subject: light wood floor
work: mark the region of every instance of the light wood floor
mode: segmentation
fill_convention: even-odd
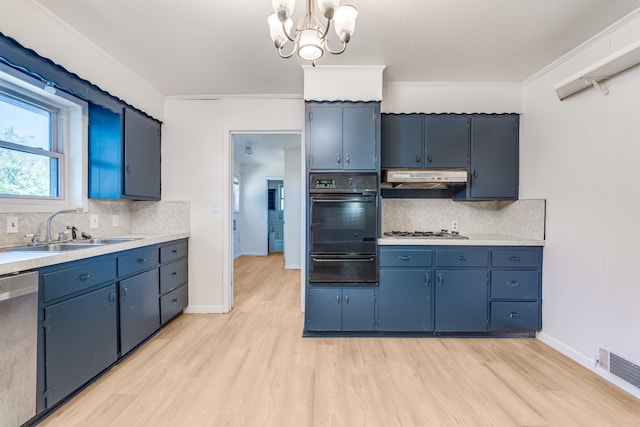
[[[236,308],[228,315],[182,315],[130,357],[109,372],[43,422],[45,426],[423,426],[640,426],[640,401],[613,386],[535,339],[491,339],[301,338],[303,316],[299,309],[299,270],[284,270],[281,254],[267,257],[240,257],[235,264]]]

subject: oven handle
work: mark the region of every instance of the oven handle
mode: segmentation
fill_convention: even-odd
[[[340,262],[344,261],[353,262],[370,262],[375,260],[375,258],[374,257],[362,258],[315,258],[314,256],[313,261],[316,262]]]
[[[375,201],[375,198],[365,196],[363,197],[354,197],[341,199],[337,198],[327,199],[329,198],[320,198],[312,197],[311,200],[312,203],[341,203],[362,202],[366,202],[370,203]]]

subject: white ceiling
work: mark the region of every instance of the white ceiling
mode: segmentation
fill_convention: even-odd
[[[301,134],[291,133],[287,134],[259,133],[248,133],[244,134],[233,134],[234,154],[234,163],[244,165],[256,165],[261,164],[278,166],[284,168],[284,153],[285,148],[301,147]],[[252,154],[247,154],[245,147],[251,147]]]
[[[384,81],[520,82],[640,6],[640,0],[346,0],[360,11],[356,28],[346,53],[338,56],[327,55],[318,61],[323,65],[386,65]],[[107,53],[150,83],[165,95],[303,94],[302,60],[296,58],[280,60],[269,36],[267,17],[272,12],[270,0],[73,0],[35,0]],[[297,0],[294,20],[301,17],[306,1]]]

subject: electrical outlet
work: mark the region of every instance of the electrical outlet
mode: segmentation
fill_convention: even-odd
[[[458,232],[459,230],[458,226],[458,222],[454,220],[454,221],[451,222],[451,231],[454,232]]]
[[[90,217],[90,228],[98,228],[99,226],[99,218],[97,214],[91,214]]]
[[[119,225],[119,215],[112,215],[112,226],[114,227],[118,227]]]
[[[7,219],[7,233],[18,233],[18,217],[14,216],[8,216]]]

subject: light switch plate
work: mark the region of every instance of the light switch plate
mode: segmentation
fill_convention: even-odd
[[[98,228],[99,226],[99,218],[97,214],[91,214],[90,217],[90,228]]]
[[[7,219],[7,233],[18,233],[18,217],[16,216],[8,216]]]

